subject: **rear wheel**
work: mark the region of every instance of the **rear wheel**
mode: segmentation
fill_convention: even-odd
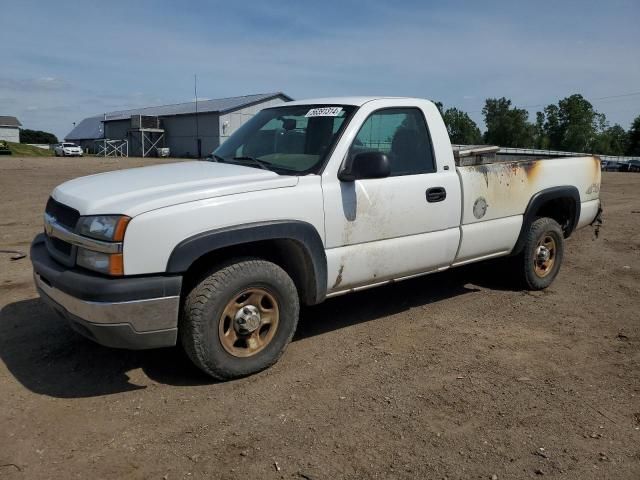
[[[548,287],[556,277],[560,269],[564,253],[564,236],[561,227],[555,220],[546,217],[537,219],[529,226],[523,251],[518,257],[525,285],[532,290],[540,290]]]
[[[271,366],[279,359],[295,332],[299,313],[298,293],[292,280],[284,270],[275,264],[259,259],[242,259],[212,271],[193,288],[185,299],[180,328],[181,342],[187,354],[196,366],[214,378],[225,380],[250,375]]]

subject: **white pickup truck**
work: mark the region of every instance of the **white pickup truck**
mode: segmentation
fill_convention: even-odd
[[[543,289],[558,275],[567,236],[599,217],[600,159],[591,156],[547,159],[502,158],[491,148],[452,148],[443,120],[433,103],[419,98],[361,98],[332,98],[292,102],[262,110],[228,139],[205,161],[184,162],[110,172],[76,179],[57,186],[46,205],[44,233],[35,238],[31,250],[35,282],[40,295],[68,320],[76,330],[103,345],[134,349],[172,346],[180,342],[195,364],[213,377],[227,379],[247,375],[268,367],[280,357],[296,330],[300,303],[314,305],[330,297],[496,257],[511,255],[524,288]]]

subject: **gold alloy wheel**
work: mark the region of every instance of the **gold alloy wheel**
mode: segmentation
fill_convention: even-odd
[[[535,249],[533,263],[534,261],[534,270],[537,276],[541,278],[545,277],[550,273],[554,266],[557,248],[556,246],[556,242],[552,235],[546,233],[537,244]]]
[[[265,289],[256,287],[246,289],[233,297],[226,306],[219,321],[219,338],[224,349],[233,356],[240,357],[249,357],[255,355],[266,347],[273,338],[277,330],[279,321],[279,308],[274,296]]]

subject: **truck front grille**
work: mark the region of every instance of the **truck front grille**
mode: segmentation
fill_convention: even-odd
[[[57,222],[72,231],[74,230],[80,216],[78,211],[59,202],[50,197],[45,208],[45,212],[50,216],[55,218]],[[69,243],[58,238],[47,236],[46,237],[46,244],[49,254],[56,260],[66,266],[73,267],[75,263],[76,248]]]
[[[72,208],[58,202],[50,197],[45,208],[45,212],[56,219],[56,221],[71,230],[74,230],[80,215],[78,211]]]

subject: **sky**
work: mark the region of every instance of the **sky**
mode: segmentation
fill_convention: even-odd
[[[198,76],[198,98],[215,98],[281,91],[296,99],[342,95],[416,96],[436,100],[467,111],[483,130],[481,111],[486,98],[509,97],[516,106],[529,108],[533,120],[536,111],[575,92],[587,97],[611,124],[619,123],[626,129],[640,112],[640,0],[522,1],[332,1],[184,1],[115,0],[41,1],[22,0],[3,3],[0,38],[0,115],[16,115],[26,128],[49,131],[62,138],[84,117],[121,109],[193,101],[194,74]]]

